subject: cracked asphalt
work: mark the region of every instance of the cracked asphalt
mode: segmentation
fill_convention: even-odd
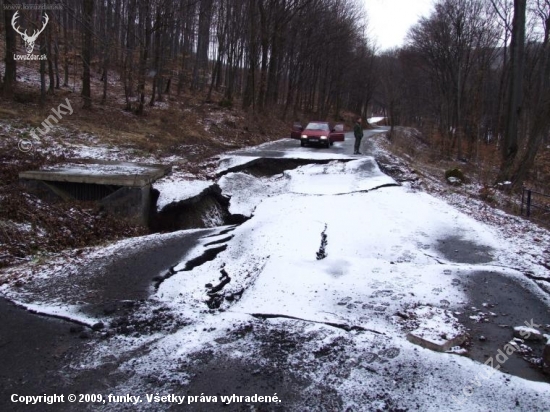
[[[80,305],[83,313],[95,316],[112,327],[94,330],[66,320],[36,315],[0,297],[0,409],[4,411],[39,410],[82,410],[82,405],[40,405],[39,409],[11,403],[11,394],[32,395],[44,393],[121,393],[139,386],[143,392],[168,391],[183,394],[222,394],[243,392],[270,395],[277,393],[286,403],[259,410],[342,410],[344,403],[334,386],[351,374],[355,368],[377,375],[388,375],[397,384],[413,371],[395,364],[390,370],[388,363],[399,355],[400,349],[392,345],[388,337],[365,330],[338,328],[332,330],[318,329],[314,323],[301,319],[280,318],[269,321],[264,316],[254,317],[227,330],[224,338],[218,338],[215,344],[223,346],[226,353],[241,353],[241,358],[219,356],[208,347],[195,351],[192,357],[181,360],[180,367],[193,377],[188,381],[172,378],[159,371],[136,383],[131,371],[118,369],[121,364],[150,351],[147,344],[128,351],[121,357],[112,356],[111,361],[81,367],[80,362],[113,335],[132,336],[136,334],[172,333],[187,322],[158,303],[148,299],[159,276],[163,276],[200,242],[205,245],[209,236],[219,234],[222,229],[206,229],[167,237],[153,244],[139,243],[108,256],[98,257],[81,269],[85,275],[77,285],[70,275],[25,286],[28,298],[58,298]],[[471,358],[482,362],[504,344],[509,332],[502,324],[515,325],[532,318],[543,323],[550,318],[549,305],[522,286],[521,281],[495,270],[477,272],[457,279],[456,287],[463,287],[470,298],[459,318],[472,332]],[[448,261],[463,264],[480,264],[492,261],[491,249],[455,236],[439,239],[439,251]],[[532,368],[517,354],[505,366],[506,372],[529,379],[550,381]],[[400,411],[389,387],[360,394],[365,404],[380,402],[389,410]],[[260,153],[261,156],[282,157],[288,149],[295,149],[296,142],[286,140]],[[470,317],[480,312],[472,309],[488,307],[498,315],[486,322],[474,322]],[[353,139],[329,149],[338,154],[352,154]],[[250,410],[249,405],[208,405],[208,410]],[[359,335],[370,342],[370,351],[355,350],[355,337]],[[504,313],[500,307],[516,307],[515,313]],[[205,410],[203,405],[192,405],[186,410]],[[302,148],[306,152],[318,153],[322,149]],[[387,297],[381,289],[374,299]],[[371,144],[367,137],[363,151]],[[224,236],[223,242],[231,242],[231,237]],[[173,404],[168,410],[181,410]],[[486,337],[484,341],[478,340],[481,333]],[[325,371],[317,377],[313,375],[320,370]],[[343,305],[355,305],[349,300]],[[319,252],[322,258],[322,243]]]

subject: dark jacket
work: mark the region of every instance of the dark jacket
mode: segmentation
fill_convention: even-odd
[[[363,136],[363,130],[362,126],[358,123],[355,123],[354,128],[354,134],[355,138],[362,138]]]

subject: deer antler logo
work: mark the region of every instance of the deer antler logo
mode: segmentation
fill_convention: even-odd
[[[17,22],[16,21],[19,16],[19,11],[16,11],[13,17],[11,22],[14,29],[17,33],[21,35],[24,42],[25,42],[25,46],[27,54],[31,54],[34,48],[35,42],[39,34],[44,30],[49,20],[48,14],[44,13],[44,20],[42,28],[39,31],[35,30],[31,36],[27,35],[27,30],[21,33],[19,25],[16,27]]]

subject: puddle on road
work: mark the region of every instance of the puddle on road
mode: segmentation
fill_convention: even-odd
[[[457,316],[460,322],[467,327],[472,338],[468,356],[477,361],[484,363],[491,356],[494,361],[494,366],[500,364],[495,360],[499,350],[504,351],[503,347],[513,339],[513,326],[525,326],[525,321],[543,325],[537,329],[543,333],[550,334],[550,328],[548,324],[550,320],[550,307],[537,296],[523,285],[521,281],[496,272],[481,271],[465,276],[462,281],[469,299],[468,307],[458,310],[463,313]],[[540,368],[527,362],[516,350],[501,366],[500,371],[530,380],[537,381],[550,382],[550,376],[544,375]],[[534,350],[526,357],[541,358],[545,342],[534,342],[526,341],[525,343]],[[485,340],[479,340],[483,336]]]
[[[491,262],[493,259],[491,254],[493,250],[491,247],[478,244],[474,242],[466,240],[458,236],[450,236],[439,240],[437,250],[448,260],[454,262],[461,263],[478,264]]]

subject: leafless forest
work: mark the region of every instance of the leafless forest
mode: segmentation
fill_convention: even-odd
[[[113,93],[124,93],[125,109],[139,116],[169,96],[184,96],[189,92],[209,102],[215,99],[220,106],[256,113],[267,113],[287,122],[306,116],[338,120],[348,113],[364,115],[382,114],[388,117],[391,126],[402,125],[417,127],[428,135],[438,136],[441,153],[449,157],[466,160],[475,157],[482,146],[498,147],[500,153],[498,181],[510,180],[518,189],[531,171],[537,155],[547,144],[550,124],[550,0],[436,0],[431,15],[422,19],[410,30],[406,44],[400,49],[380,51],[368,29],[368,19],[361,1],[323,0],[120,0],[46,1],[40,4],[60,6],[43,10],[21,10],[15,18],[15,5],[38,2],[4,0],[3,19],[5,61],[2,79],[2,98],[8,101],[18,96],[17,69],[21,62],[14,59],[14,53],[24,54],[25,44],[12,26],[28,33],[43,28],[33,52],[48,56],[38,64],[42,87],[36,91],[43,103],[58,89],[76,84],[81,92],[85,109],[100,105]],[[90,86],[90,73],[101,75],[102,91]],[[386,24],[393,24],[389,13]]]

